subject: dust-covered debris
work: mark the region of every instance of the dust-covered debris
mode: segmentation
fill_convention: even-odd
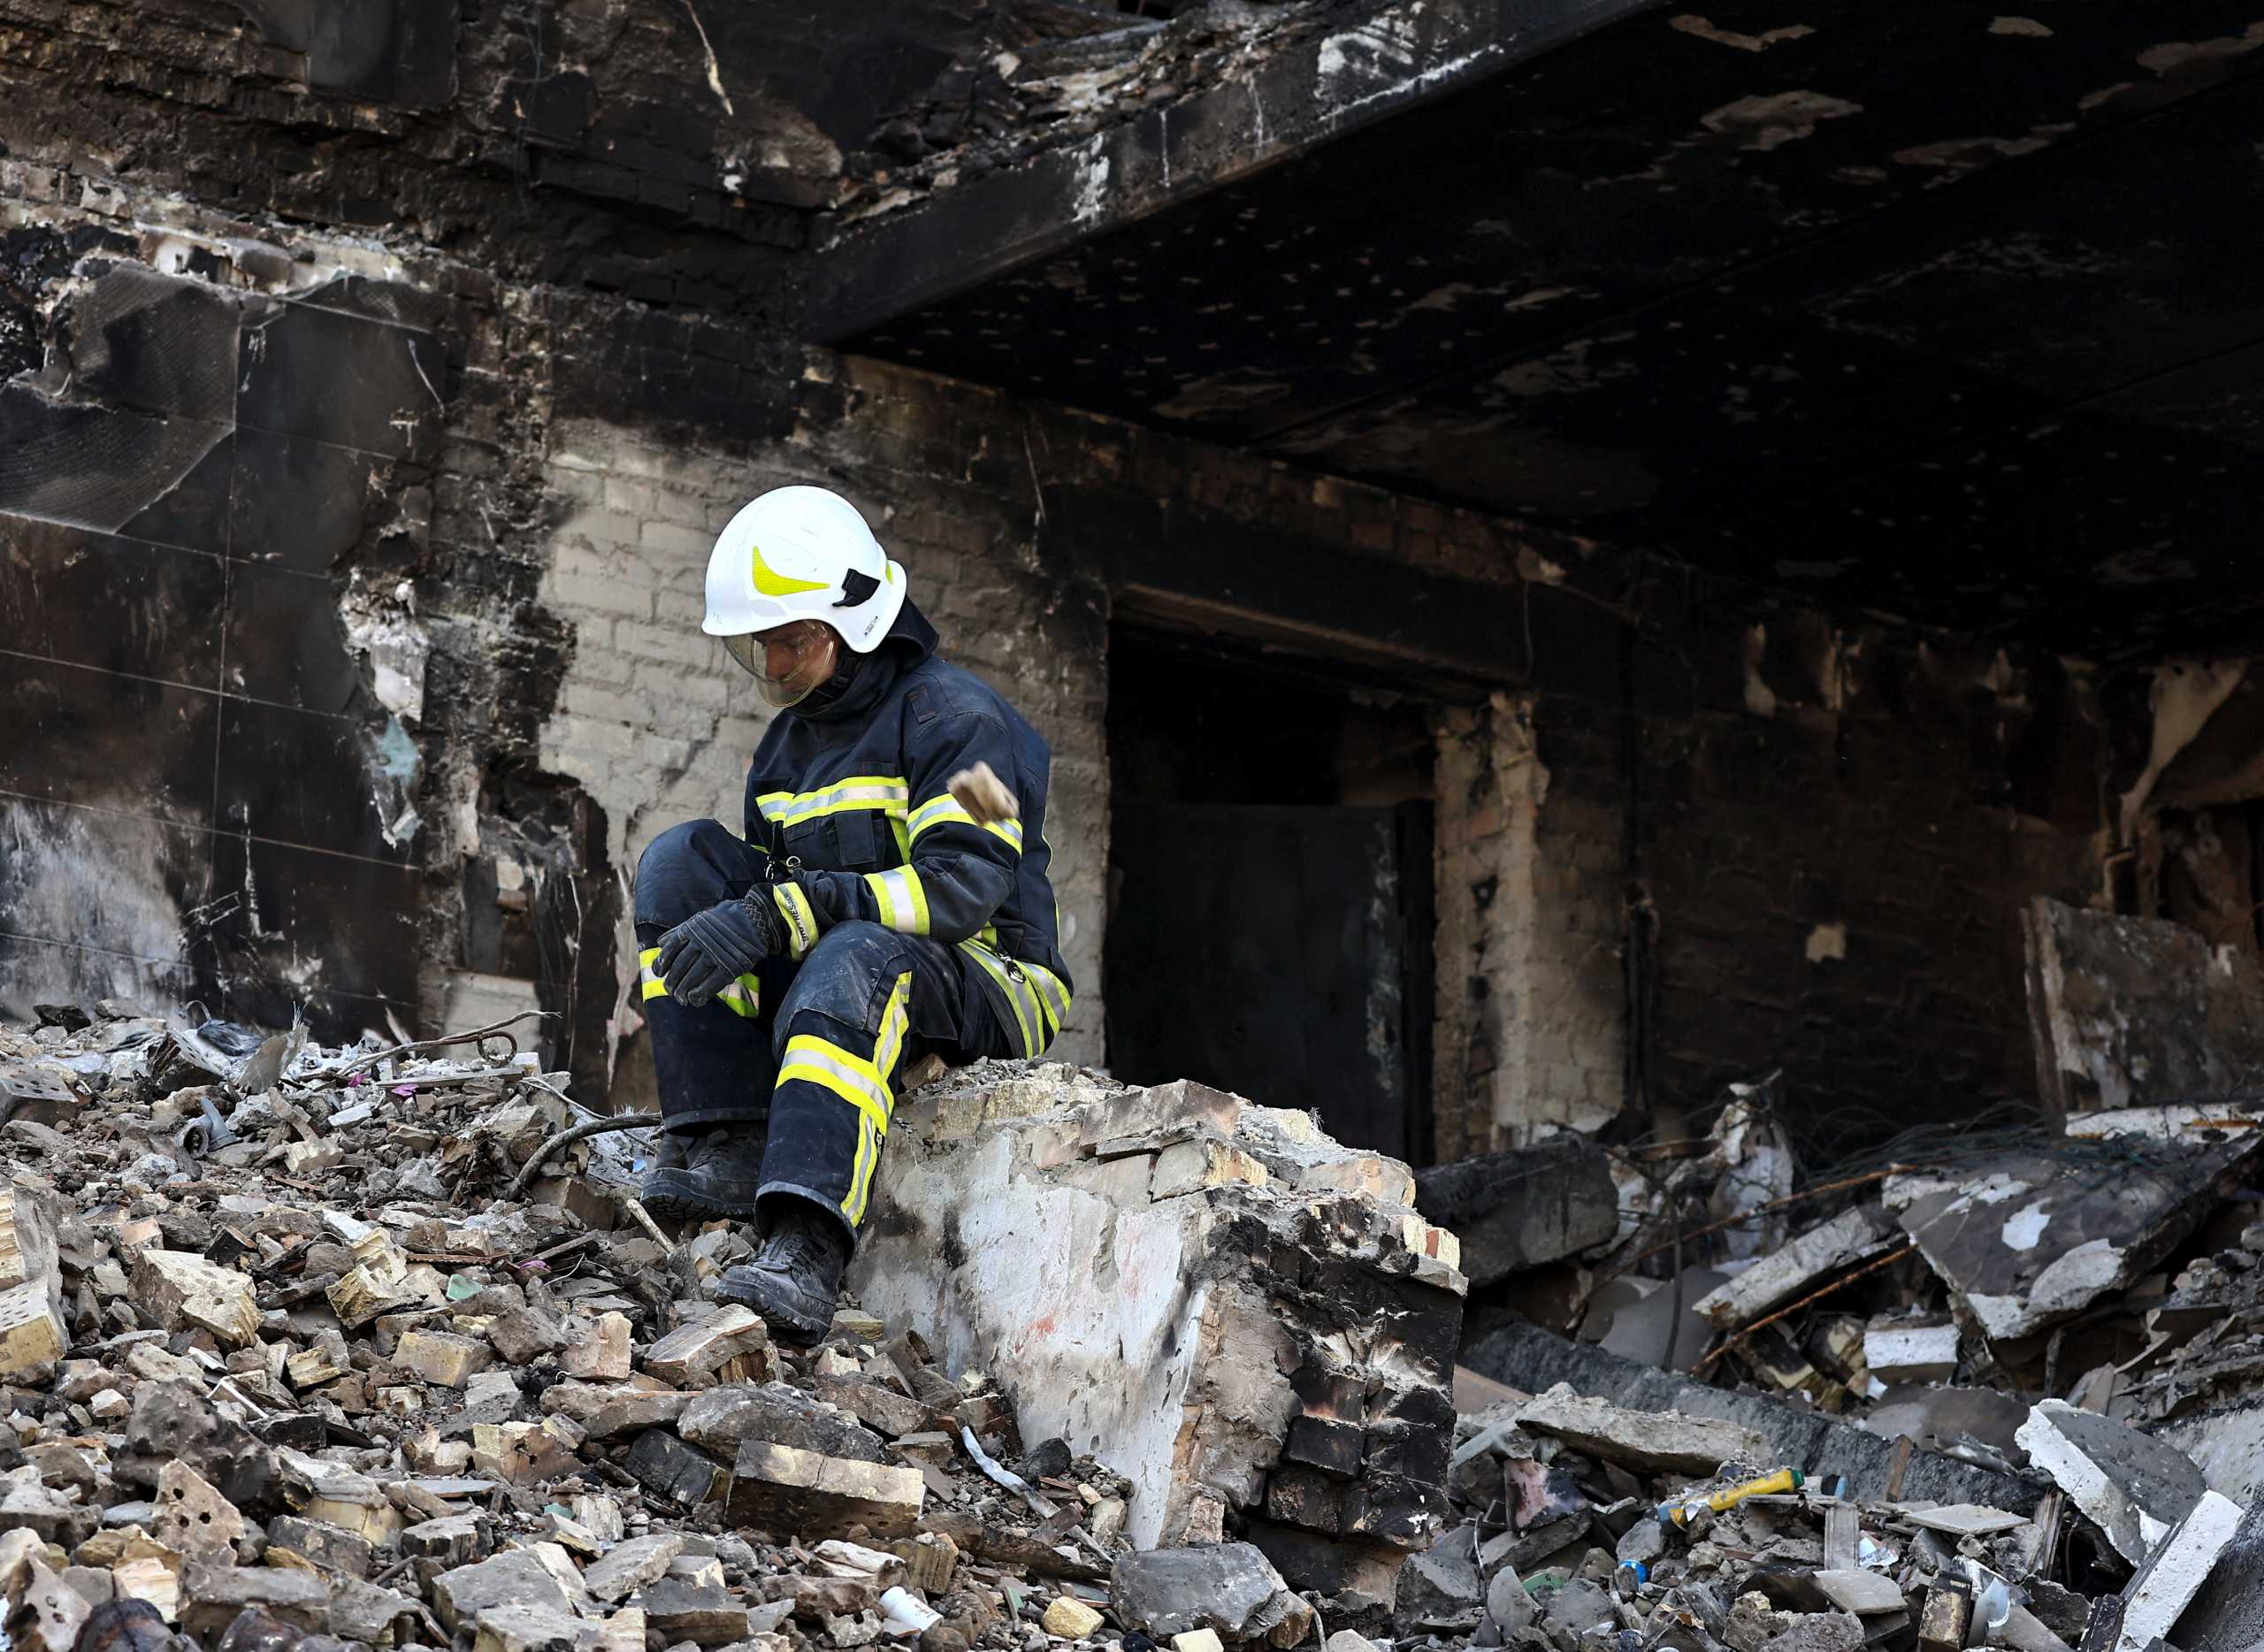
[[[1031,1357],[1004,1383],[971,1358],[963,1321],[842,1308],[817,1348],[783,1348],[752,1312],[713,1300],[714,1281],[753,1244],[744,1225],[661,1230],[633,1198],[643,1126],[577,1135],[590,1117],[503,1032],[419,1045],[333,1047],[111,1006],[0,1037],[0,1064],[40,1078],[11,1085],[11,1180],[0,1202],[10,1451],[0,1467],[0,1579],[15,1641],[57,1652],[151,1652],[177,1637],[234,1652],[455,1646],[461,1652],[616,1652],[917,1643],[923,1652],[1142,1641],[1111,1578],[1135,1549],[1145,1497],[1169,1495],[1181,1511],[1182,1581],[1139,1610],[1184,1639],[1294,1646],[1322,1616],[1384,1626],[1391,1566],[1358,1574],[1379,1595],[1300,1593],[1225,1524],[1262,1515],[1266,1472],[1333,1473],[1360,1496],[1361,1538],[1396,1560],[1437,1520],[1452,1413],[1443,1388],[1459,1319],[1449,1240],[1412,1214],[1406,1167],[1336,1147],[1312,1123],[1189,1086],[1138,1091],[1064,1067],[991,1063],[904,1100],[906,1166],[949,1156],[909,1146],[922,1119],[956,1119],[1004,1141],[1027,1118],[1095,1185],[1142,1172],[1138,1206],[1112,1207],[1126,1234],[1148,1212],[1196,1243],[1166,1258],[1170,1292],[1233,1306],[1198,1336],[1209,1402],[1243,1414],[1192,1426],[1166,1486],[1144,1483],[1147,1444],[1128,1428],[1071,1440],[1032,1431]],[[1359,1270],[1420,1292],[1434,1316],[1422,1352],[1351,1346],[1361,1325],[1327,1302]],[[1154,1392],[1153,1372],[1117,1359],[1084,1371],[1091,1398],[1128,1420]],[[1270,1304],[1305,1315],[1304,1365],[1250,1343]],[[875,1226],[906,1226],[883,1191]],[[973,1180],[967,1211],[1006,1189]]]

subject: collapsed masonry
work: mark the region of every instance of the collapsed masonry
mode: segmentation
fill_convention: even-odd
[[[744,1224],[665,1232],[630,1192],[640,1132],[619,1127],[580,1140],[560,1081],[501,1036],[342,1048],[105,1006],[0,1036],[0,1620],[21,1652],[335,1652],[455,1646],[462,1652],[842,1652],[890,1640],[938,1652],[1174,1641],[1175,1652],[1298,1644],[1317,1620],[1385,1622],[1401,1563],[1441,1526],[1461,1300],[1452,1238],[1414,1216],[1406,1167],[1336,1147],[1309,1120],[1185,1085],[1131,1090],[1063,1067],[988,1064],[906,1096],[859,1279],[875,1310],[846,1303],[815,1350],[774,1346],[753,1314],[712,1299],[720,1271],[752,1252]]]
[[[1526,1151],[1422,1172],[1421,1208],[1460,1231],[1467,1274],[1490,1294],[1457,1381],[1473,1393],[1460,1421],[1449,1495],[1468,1517],[1412,1564],[1397,1597],[1402,1631],[1466,1630],[1518,1646],[1534,1627],[1561,1652],[1617,1632],[1665,1637],[1688,1652],[1817,1652],[1837,1647],[2243,1652],[2264,1628],[2264,1223],[2255,1219],[2264,1167],[2264,1098],[2251,1085],[2258,979],[2253,960],[2173,924],[2038,903],[2029,915],[2031,1008],[2044,1089],[2070,1111],[1984,1114],[1960,1127],[1917,1126],[1832,1165],[1803,1165],[1771,1083],[1737,1087],[1702,1139],[1628,1145],[1565,1135]]]
[[[1457,1241],[1413,1212],[1414,1181],[1404,1164],[1338,1146],[1306,1114],[1264,1107],[1189,1082],[1133,1090],[1046,1068],[939,1087],[900,1110],[876,1184],[875,1220],[851,1276],[863,1303],[891,1319],[935,1328],[949,1364],[997,1371],[1028,1431],[1064,1438],[1129,1477],[1136,1490],[1130,1533],[1136,1544],[1216,1542],[1230,1514],[1295,1585],[1388,1602],[1404,1553],[1430,1541],[1442,1510],[1453,1409],[1448,1391],[1462,1315]]]

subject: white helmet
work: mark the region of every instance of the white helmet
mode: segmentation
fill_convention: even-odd
[[[830,627],[857,654],[871,654],[890,631],[906,595],[906,577],[900,565],[888,558],[858,510],[838,493],[812,486],[791,486],[766,492],[742,508],[724,528],[713,547],[706,575],[704,633],[723,638],[741,637],[811,619]]]

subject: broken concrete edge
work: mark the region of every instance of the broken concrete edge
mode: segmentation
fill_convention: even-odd
[[[2207,1491],[2183,1520],[2157,1546],[2123,1589],[2124,1618],[2116,1652],[2141,1652],[2168,1636],[2214,1570],[2222,1552],[2231,1544],[2245,1514],[2240,1507],[2218,1494]]]
[[[2176,1143],[2183,1151],[2156,1157],[2138,1177],[2069,1177],[2065,1158],[2042,1146],[1995,1152],[1952,1172],[1907,1169],[1885,1179],[1882,1202],[1950,1292],[1993,1342],[2008,1342],[2036,1335],[2128,1286],[2175,1250],[2223,1199],[2231,1196],[2264,1151],[2264,1130],[2242,1129],[2196,1139],[2177,1124],[2178,1108],[2129,1110],[2118,1117],[2114,1134],[2152,1136]],[[2143,1194],[2144,1208],[2133,1208],[2132,1193]]]
[[[2113,1419],[2052,1398],[2038,1403],[2015,1435],[2036,1471],[2049,1477],[2081,1511],[2100,1527],[2117,1551],[2134,1565],[2145,1564],[2170,1530],[2190,1513],[2205,1492],[2204,1477],[2199,1466],[2179,1450]]]
[[[1578,1393],[1634,1411],[1681,1413],[1731,1422],[1753,1430],[1769,1442],[1774,1465],[1847,1475],[1853,1496],[1881,1499],[1887,1495],[1898,1454],[1895,1442],[1760,1394],[1729,1392],[1568,1340],[1521,1319],[1487,1334],[1465,1350],[1463,1363],[1480,1374],[1537,1394],[1564,1382]],[[1974,1503],[2015,1510],[2032,1506],[2049,1487],[2041,1480],[2006,1473],[1926,1449],[1913,1449],[1894,1491],[1901,1500]]]
[[[1416,1207],[1426,1220],[1454,1230],[1461,1242],[1462,1270],[1474,1287],[1489,1284],[1523,1270],[1553,1262],[1610,1243],[1618,1233],[1620,1200],[1609,1154],[1585,1136],[1567,1132],[1518,1150],[1430,1166],[1416,1173]]]
[[[1455,1237],[1398,1201],[1414,1190],[1405,1166],[1330,1142],[1305,1113],[1267,1108],[1189,1083],[1128,1090],[1083,1075],[1048,1081],[1032,1076],[906,1100],[874,1187],[874,1215],[849,1277],[859,1299],[890,1322],[934,1327],[947,1373],[970,1365],[1002,1373],[1025,1434],[1061,1437],[1134,1482],[1128,1540],[1137,1548],[1218,1541],[1231,1511],[1295,1586],[1336,1593],[1349,1575],[1384,1599],[1404,1554],[1429,1541],[1442,1511],[1453,1412],[1449,1391],[1464,1289]]]

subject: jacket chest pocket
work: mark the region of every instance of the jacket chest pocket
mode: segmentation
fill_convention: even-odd
[[[858,872],[881,869],[899,863],[895,838],[886,813],[878,809],[844,810],[798,823],[784,830],[784,843],[787,853],[812,868]]]

